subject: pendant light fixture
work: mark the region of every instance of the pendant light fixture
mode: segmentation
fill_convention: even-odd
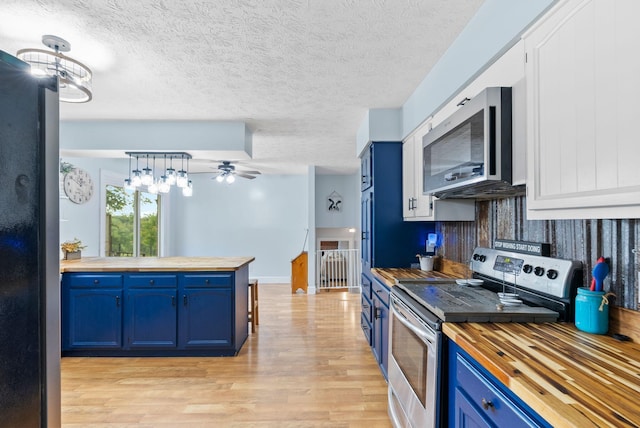
[[[89,102],[92,98],[91,84],[92,80],[92,72],[87,66],[76,60],[63,54],[70,51],[70,43],[62,38],[52,35],[44,35],[41,42],[53,51],[29,48],[18,50],[15,56],[31,65],[31,73],[36,76],[57,76],[59,83],[59,100],[64,102],[79,103]]]
[[[193,186],[191,180],[188,179],[188,162],[191,157],[190,153],[182,152],[125,152],[129,157],[129,178],[125,179],[124,182],[126,188],[136,188],[142,186],[147,186],[147,192],[154,194],[161,193],[165,194],[170,192],[171,188],[174,184],[178,187],[182,189],[182,194],[187,197],[192,196],[193,192]],[[155,178],[156,162],[157,158],[162,158],[164,163],[164,171],[158,179]],[[177,174],[171,166],[167,169],[167,158],[172,166],[173,159],[180,159],[183,165]],[[139,158],[146,158],[146,166],[141,172],[138,168]],[[134,157],[136,161],[136,169],[131,170],[131,164]],[[184,160],[187,159],[187,170],[184,169]],[[172,175],[174,176],[174,181],[170,180]],[[152,169],[150,166],[150,161],[152,164]]]

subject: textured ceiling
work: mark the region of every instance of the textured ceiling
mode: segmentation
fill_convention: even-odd
[[[61,104],[61,120],[109,119],[114,120],[241,120],[248,124],[253,134],[253,159],[243,164],[269,172],[305,173],[308,165],[317,165],[319,173],[354,173],[359,166],[355,153],[356,132],[369,108],[399,108],[423,79],[480,6],[483,0],[164,0],[3,0],[0,4],[0,49],[13,54],[22,47],[42,48],[42,34],[54,34],[71,42],[71,55],[94,70],[93,100],[86,104]]]

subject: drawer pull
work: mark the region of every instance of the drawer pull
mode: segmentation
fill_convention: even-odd
[[[116,304],[117,307],[121,306],[120,305],[120,296],[115,296]]]
[[[99,280],[98,279],[94,279],[93,283],[94,281],[94,284],[99,284]]]
[[[149,284],[152,285],[154,284],[154,280],[152,278],[150,281],[149,279]]]
[[[209,279],[205,279],[205,283],[208,284],[210,283],[210,280]]]
[[[187,295],[183,295],[183,305],[186,306],[187,304]]]
[[[489,400],[484,399],[486,398],[482,398],[481,402],[484,410],[489,410],[489,409],[494,407],[494,404]]]

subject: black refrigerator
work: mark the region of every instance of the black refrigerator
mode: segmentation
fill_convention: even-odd
[[[56,427],[60,425],[60,346],[59,299],[60,282],[59,269],[59,144],[58,140],[59,116],[57,77],[40,78],[31,77],[29,65],[0,50],[0,427]]]

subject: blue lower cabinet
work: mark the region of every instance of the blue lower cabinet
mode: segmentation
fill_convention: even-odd
[[[454,343],[449,343],[449,371],[448,375],[449,387],[449,427],[465,428],[490,427],[541,427],[550,428],[550,425],[470,356]]]
[[[183,289],[180,294],[179,331],[179,347],[184,349],[210,347],[230,347],[233,343],[233,301],[231,288],[193,288]]]
[[[238,354],[248,335],[248,266],[235,271],[186,273],[181,272],[120,274],[65,273],[62,277],[62,356],[232,356]]]
[[[67,288],[63,295],[63,303],[66,309],[62,314],[63,337],[62,350],[101,349],[120,349],[122,345],[122,288]]]
[[[177,345],[177,290],[173,288],[151,288],[149,289],[131,289],[127,291],[125,324],[126,328],[126,344],[125,349],[175,349]]]
[[[390,290],[375,279],[372,280],[372,324],[373,328],[371,345],[373,352],[384,376],[387,380],[388,366],[388,349],[389,327],[389,300]]]

